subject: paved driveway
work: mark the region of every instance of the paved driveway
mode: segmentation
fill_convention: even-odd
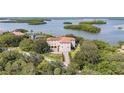
[[[67,66],[68,66],[69,63],[70,65],[70,57],[68,52],[63,52],[64,60],[64,65]]]

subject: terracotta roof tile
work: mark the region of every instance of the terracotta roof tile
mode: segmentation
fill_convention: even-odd
[[[68,42],[72,42],[70,41],[75,40],[75,38],[69,37],[51,37],[46,39],[48,40],[46,41],[55,41],[66,42],[67,43]]]

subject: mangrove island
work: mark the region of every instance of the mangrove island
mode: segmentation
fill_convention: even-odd
[[[72,22],[65,22],[62,24],[72,24]]]
[[[93,21],[87,21],[81,22],[78,24],[106,24],[106,21],[100,20],[95,20]]]
[[[30,25],[37,25],[46,24],[47,22],[46,21],[48,20],[41,18],[12,18],[14,19],[10,18],[10,20],[4,21],[0,21],[0,23],[26,23]]]
[[[100,32],[101,29],[95,26],[94,26],[87,24],[79,24],[75,25],[72,25],[64,26],[65,29],[72,29],[81,31],[85,31],[93,33],[97,33]]]

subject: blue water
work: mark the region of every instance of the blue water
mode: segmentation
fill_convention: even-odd
[[[102,29],[101,32],[96,34],[83,31],[64,29],[63,26],[65,25],[62,23],[66,21],[73,22],[73,24],[76,24],[82,21],[95,20],[93,19],[68,19],[64,20],[66,19],[57,20],[53,19],[52,21],[48,21],[47,24],[39,25],[29,25],[25,23],[0,23],[0,29],[4,30],[5,31],[12,31],[12,30],[21,28],[29,30],[33,30],[37,32],[42,32],[58,36],[69,34],[75,34],[73,35],[84,37],[84,38],[94,40],[92,39],[97,39],[110,43],[112,45],[117,45],[117,42],[120,41],[124,41],[124,30],[120,30],[114,27],[115,26],[119,25],[123,25],[124,24],[124,20],[117,20],[101,19],[107,21],[107,24],[99,25],[95,25],[101,28]]]

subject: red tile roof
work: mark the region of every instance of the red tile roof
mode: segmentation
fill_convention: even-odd
[[[61,42],[68,43],[75,40],[75,38],[69,37],[51,37],[46,39],[48,40],[46,41],[57,41]]]

